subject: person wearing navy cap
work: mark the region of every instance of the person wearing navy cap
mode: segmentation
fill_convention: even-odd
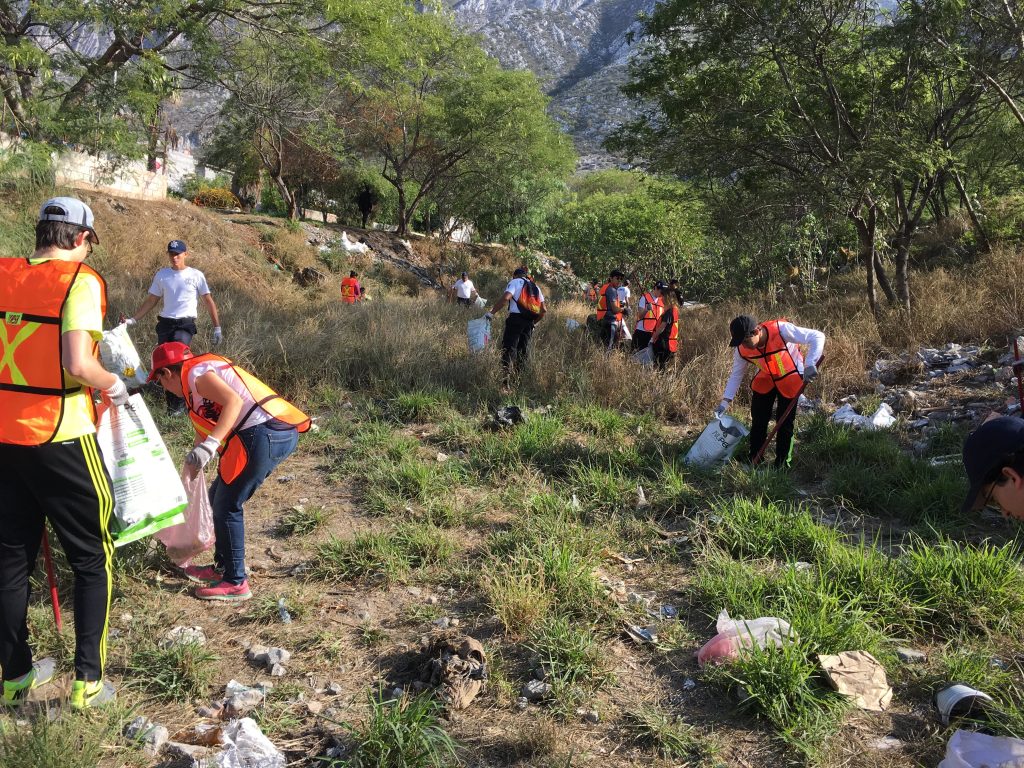
[[[197,330],[196,323],[198,302],[200,298],[204,301],[213,323],[212,341],[214,345],[220,344],[223,337],[218,311],[204,274],[199,270],[185,265],[189,254],[185,241],[176,239],[168,242],[167,253],[170,266],[158,270],[149,289],[147,297],[137,312],[123,321],[130,327],[140,320],[162,300],[163,306],[158,317],[156,332],[158,344],[176,341],[189,346]],[[177,414],[185,412],[184,400],[170,392],[166,392],[167,411]]]
[[[1024,418],[1004,416],[993,418],[985,422],[966,439],[963,449],[963,461],[969,484],[969,489],[961,510],[966,513],[989,505],[997,506],[1005,517],[1024,520]]]

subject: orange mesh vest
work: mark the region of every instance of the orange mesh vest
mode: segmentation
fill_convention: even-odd
[[[776,388],[785,398],[793,398],[799,394],[802,384],[802,378],[799,373],[798,360],[802,360],[798,349],[795,358],[790,347],[780,334],[779,327],[780,320],[776,319],[762,324],[768,333],[768,338],[763,348],[750,350],[742,345],[736,347],[743,358],[755,364],[759,369],[750,386],[754,392],[765,394]]]
[[[341,297],[343,302],[348,303],[354,303],[357,301],[359,286],[358,282],[355,278],[347,277],[342,280],[341,287]]]
[[[643,297],[646,303],[646,307],[644,315],[638,321],[635,330],[653,333],[664,310],[664,306],[663,301],[659,298],[654,298],[652,294],[646,293]]]
[[[667,347],[669,352],[674,353],[678,351],[679,343],[679,311],[678,307],[674,307],[670,310],[672,319],[669,328],[669,334],[667,340]]]
[[[61,339],[61,323],[65,304],[75,279],[80,272],[95,276],[101,287],[101,313],[106,311],[106,287],[102,278],[86,264],[54,259],[32,264],[26,259],[0,258],[0,397],[0,443],[23,445],[40,445],[50,442],[57,433],[63,414],[65,396],[79,392],[83,385],[67,386],[64,379]]]
[[[598,320],[603,320],[608,312],[606,293],[610,287],[610,283],[605,283],[601,288],[599,292],[596,315]],[[614,314],[614,320],[621,321],[622,317],[621,311]]]
[[[214,361],[222,363],[221,369],[230,368],[243,383],[255,402],[239,416],[238,425],[242,425],[256,409],[260,408],[273,417],[297,428],[300,433],[308,431],[311,421],[308,416],[252,374],[223,357],[210,353],[185,360],[182,365],[181,376],[183,395],[188,407],[188,413],[197,431],[204,435],[209,435],[217,423],[223,406],[205,401],[198,412],[193,406],[193,397],[188,381],[189,371],[198,363]],[[228,434],[219,451],[220,458],[218,472],[221,479],[226,483],[231,483],[240,475],[247,465],[248,457],[244,444],[238,436],[237,427]]]

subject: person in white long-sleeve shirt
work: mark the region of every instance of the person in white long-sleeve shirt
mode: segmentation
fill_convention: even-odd
[[[759,370],[752,381],[750,451],[751,463],[755,460],[765,443],[774,405],[776,421],[781,419],[794,399],[798,398],[804,385],[815,379],[824,348],[825,336],[821,331],[800,327],[780,318],[759,323],[753,318],[745,315],[734,318],[730,324],[731,339],[730,346],[734,349],[732,370],[721,401],[716,410],[716,417],[723,415],[730,406],[742,381],[747,362],[755,364]],[[796,410],[795,406],[780,424],[777,432],[775,466],[781,468],[791,465]],[[808,347],[806,363],[800,349],[801,345]]]

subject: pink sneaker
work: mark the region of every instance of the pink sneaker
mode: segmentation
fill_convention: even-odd
[[[190,581],[201,584],[217,584],[222,580],[223,574],[211,566],[197,566],[191,565],[182,569],[183,573]]]
[[[242,601],[250,599],[252,595],[247,579],[239,585],[235,585],[228,582],[222,581],[214,585],[196,588],[195,595],[198,599],[206,600],[229,601]]]

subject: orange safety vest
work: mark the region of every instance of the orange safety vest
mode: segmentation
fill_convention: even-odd
[[[355,303],[360,295],[359,284],[355,278],[347,277],[341,281],[341,297],[343,302],[348,303]]]
[[[736,348],[743,358],[755,364],[759,369],[751,384],[752,391],[761,394],[767,394],[774,386],[785,398],[793,398],[799,394],[802,384],[802,378],[799,372],[799,367],[803,359],[797,346],[788,344],[782,337],[779,328],[780,319],[761,323],[768,333],[768,338],[763,348],[749,349],[741,345]]]
[[[248,418],[258,407],[273,417],[297,428],[300,433],[308,431],[312,422],[308,416],[252,374],[221,356],[208,353],[185,360],[182,365],[181,380],[183,394],[188,410],[188,414],[198,432],[208,436],[216,425],[222,409],[221,405],[205,401],[200,404],[201,411],[194,408],[191,388],[188,379],[189,371],[198,363],[213,361],[223,363],[222,368],[230,368],[243,383],[254,401],[253,405],[241,414],[237,425],[244,424]],[[218,472],[223,482],[232,483],[244,470],[248,461],[247,452],[236,427],[227,436],[218,452],[220,456]]]
[[[599,321],[604,319],[608,311],[606,294],[611,285],[608,282],[601,287],[598,295],[597,312],[596,314]],[[614,314],[615,321],[622,321],[622,313],[620,311]]]
[[[662,299],[653,297],[652,293],[646,293],[643,297],[646,304],[646,309],[644,314],[638,321],[635,330],[653,333],[664,310],[664,304]]]
[[[676,353],[679,346],[679,311],[678,307],[673,306],[671,310],[672,321],[669,328],[669,334],[667,338],[667,348],[670,353]]]
[[[99,274],[83,263],[54,259],[32,264],[26,259],[0,258],[0,443],[32,446],[49,443],[57,433],[63,415],[65,397],[83,390],[82,384],[66,385],[62,356],[61,329],[64,306],[79,272],[95,276],[101,287],[101,314],[106,312],[106,286]],[[94,344],[93,355],[97,356],[98,347]]]

